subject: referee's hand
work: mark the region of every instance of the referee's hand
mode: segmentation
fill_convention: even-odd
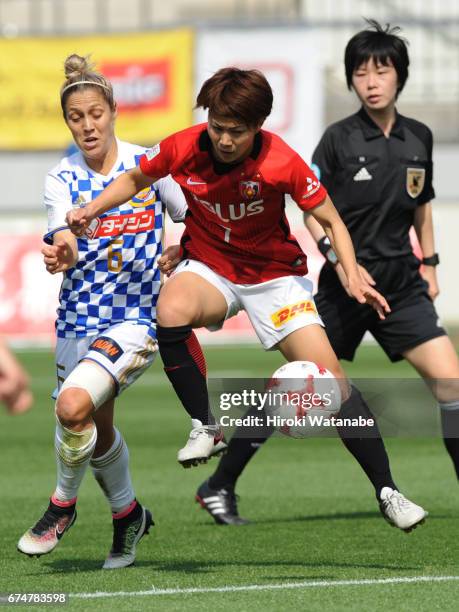
[[[420,272],[422,277],[428,284],[428,294],[432,301],[436,299],[440,293],[436,273],[435,267],[431,266],[422,266]]]

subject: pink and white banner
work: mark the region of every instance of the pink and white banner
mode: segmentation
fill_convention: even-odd
[[[43,245],[41,232],[1,234],[2,254],[0,261],[0,335],[4,335],[16,344],[31,345],[52,345],[54,341],[54,324],[62,275],[51,275],[45,271],[40,251]],[[235,343],[258,342],[245,313],[240,313],[226,322],[223,329],[217,332],[210,332],[204,329],[199,330],[198,334],[203,343]],[[291,222],[293,232],[303,249],[308,255],[309,278],[313,281],[315,291],[319,272],[324,260],[306,229],[300,223],[301,214]],[[167,227],[167,244],[178,243],[183,226],[170,223]],[[419,255],[420,251],[413,231],[412,240],[415,252]]]
[[[0,235],[2,247],[2,257],[0,261],[0,335],[4,335],[17,344],[32,345],[51,345],[54,340],[54,323],[61,280],[61,275],[52,276],[45,271],[40,251],[43,245],[40,233],[25,233],[13,235]],[[226,322],[223,330],[211,333],[206,330],[200,330],[199,334],[203,342],[218,342],[222,343],[256,341],[256,337],[244,312]],[[322,258],[317,252],[315,246],[304,229],[300,229],[296,234],[305,250],[310,253],[309,262],[312,277],[316,277]],[[173,225],[168,233],[168,244],[179,241],[181,231]]]

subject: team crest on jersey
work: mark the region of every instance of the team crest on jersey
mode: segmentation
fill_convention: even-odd
[[[253,199],[259,196],[261,191],[261,187],[260,182],[256,181],[241,181],[239,186],[240,192],[243,198],[249,199]]]
[[[156,194],[153,187],[147,187],[139,192],[133,197],[129,203],[135,208],[138,207],[145,207],[152,204],[156,201]]]
[[[86,206],[86,202],[85,198],[81,195],[80,195],[73,201],[72,206],[75,208],[81,208]]]
[[[406,186],[407,192],[411,198],[415,198],[419,196],[422,191],[424,187],[425,179],[425,168],[407,168],[406,182]]]

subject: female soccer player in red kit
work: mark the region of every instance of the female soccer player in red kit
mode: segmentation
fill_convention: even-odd
[[[312,298],[312,283],[306,278],[307,258],[290,232],[285,213],[285,195],[289,193],[301,209],[311,214],[324,228],[346,272],[349,293],[361,303],[370,303],[382,318],[389,309],[386,300],[362,278],[358,270],[352,243],[347,230],[323,187],[301,157],[277,136],[260,128],[272,109],[272,91],[265,77],[258,71],[224,67],[205,82],[197,98],[197,106],[209,109],[208,123],[195,126],[172,135],[146,153],[137,169],[130,170],[116,180],[86,208],[68,213],[67,221],[74,233],[81,234],[95,218],[169,172],[181,186],[188,203],[185,231],[181,240],[182,261],[162,290],[157,305],[157,337],[166,372],[178,396],[192,418],[192,429],[188,443],[179,451],[178,460],[186,467],[210,457],[220,432],[210,412],[204,361],[199,345],[191,339],[191,329],[204,326],[215,328],[244,308],[265,349],[278,349],[288,361],[303,360],[319,362],[343,382],[345,375],[329,343]],[[376,425],[363,439],[345,427],[339,432],[346,446],[360,462],[377,489],[387,486],[395,489],[383,443]],[[344,382],[341,415],[368,415],[369,411],[358,391]],[[410,501],[410,512],[406,526],[421,522],[427,513]],[[359,458],[368,444],[378,448],[371,453],[374,466]]]

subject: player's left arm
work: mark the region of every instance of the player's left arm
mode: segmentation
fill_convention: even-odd
[[[423,255],[424,259],[434,257],[435,253],[435,243],[433,227],[432,206],[430,201],[424,204],[416,207],[413,224]],[[428,265],[424,264],[421,274],[428,284],[428,293],[433,301],[439,294],[439,289],[435,265]]]
[[[360,303],[366,303],[370,305],[377,311],[380,318],[384,320],[385,314],[391,310],[384,297],[372,287],[359,273],[354,248],[348,231],[325,189],[309,167],[299,155],[295,153],[290,160],[285,176],[287,180],[287,190],[302,210],[312,215],[324,230],[344,270],[347,281],[347,292]]]
[[[348,291],[348,281],[344,269],[339,260],[323,228],[317,220],[309,213],[304,212],[304,222],[306,227],[318,246],[319,250],[322,254],[333,266],[338,277],[346,292]],[[358,264],[357,265],[359,272],[362,277],[369,285],[374,286],[377,284],[368,271],[362,265]]]
[[[349,294],[362,304],[366,303],[370,305],[377,311],[380,318],[385,319],[385,313],[390,312],[390,308],[385,298],[370,285],[362,276],[359,271],[351,238],[347,229],[328,195],[321,203],[310,209],[308,211],[312,216],[320,225],[329,239],[332,246],[343,268],[347,281],[347,290]]]

